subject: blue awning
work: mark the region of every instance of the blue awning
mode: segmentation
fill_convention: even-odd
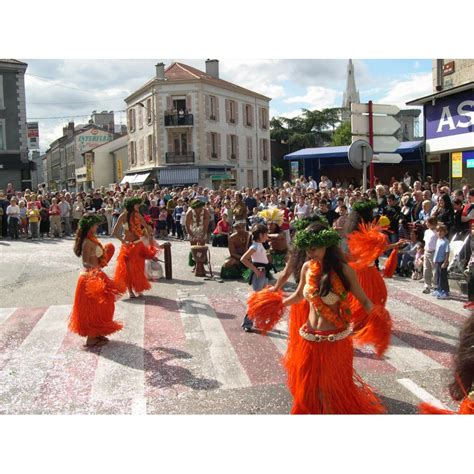
[[[178,185],[197,184],[199,180],[199,168],[169,168],[167,169],[161,169],[159,177],[159,185]]]
[[[328,146],[330,147],[308,148],[302,149],[284,156],[284,159],[288,160],[305,159],[315,159],[338,158],[346,158],[347,160],[348,154],[349,146]],[[402,155],[413,153],[421,149],[423,142],[424,141],[421,140],[417,141],[402,142],[396,152]]]

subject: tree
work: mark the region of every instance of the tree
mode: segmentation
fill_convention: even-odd
[[[332,140],[332,145],[339,146],[350,145],[352,141],[351,128],[351,122],[344,122],[338,127],[334,133]]]
[[[273,165],[271,169],[272,171],[272,177],[276,178],[277,180],[281,180],[283,177],[284,176],[284,172],[282,168],[274,166]]]

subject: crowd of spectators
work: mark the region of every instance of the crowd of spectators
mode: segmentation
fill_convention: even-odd
[[[37,190],[16,191],[10,184],[5,190],[0,190],[0,236],[14,240],[70,237],[75,232],[79,220],[84,213],[97,213],[104,216],[104,222],[98,233],[102,235],[110,235],[118,217],[123,210],[124,199],[131,196],[141,196],[143,203],[141,212],[150,215],[158,238],[186,239],[184,218],[192,198],[198,198],[204,201],[211,217],[208,232],[215,245],[227,245],[227,238],[232,232],[234,222],[244,219],[251,225],[258,221],[258,212],[270,208],[280,208],[285,216],[282,229],[289,236],[293,221],[306,217],[314,213],[322,216],[345,237],[345,222],[355,201],[370,198],[378,203],[373,217],[385,215],[388,219],[388,235],[391,243],[403,240],[407,243],[401,250],[398,274],[418,278],[423,272],[419,265],[423,263],[424,232],[430,217],[436,218],[436,223],[446,226],[448,239],[462,238],[469,233],[474,217],[474,192],[465,181],[460,189],[451,189],[446,182],[434,182],[429,176],[424,180],[414,178],[407,173],[399,180],[393,178],[389,184],[376,181],[375,187],[364,192],[353,184],[323,176],[319,183],[310,177],[301,176],[292,183],[286,182],[279,187],[212,190],[196,185],[160,188],[156,186],[154,190],[133,189],[128,186],[114,186],[110,189],[102,188],[85,192],[51,191],[40,185]]]

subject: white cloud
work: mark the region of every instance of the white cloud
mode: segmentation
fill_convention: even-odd
[[[394,81],[390,83],[390,87],[387,93],[380,99],[380,103],[384,103],[397,105],[401,108],[407,108],[406,102],[432,93],[432,75],[430,71],[429,73],[418,73],[412,74],[401,80]]]
[[[312,86],[307,88],[307,93],[303,96],[297,96],[285,99],[284,102],[290,104],[302,104],[302,107],[310,109],[316,109],[320,110],[326,108],[335,107],[339,106],[338,100],[342,94],[336,90],[318,86]]]

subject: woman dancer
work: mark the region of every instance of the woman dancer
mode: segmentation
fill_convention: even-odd
[[[332,229],[321,223],[317,223],[297,232],[294,242],[295,247],[306,252],[308,260],[302,267],[300,280],[297,290],[285,299],[280,291],[274,292],[266,289],[249,297],[249,317],[255,320],[256,326],[265,330],[271,324],[280,319],[285,307],[297,304],[305,298],[308,302],[306,316],[308,321],[299,328],[300,341],[293,346],[288,362],[292,372],[288,382],[293,398],[292,414],[373,414],[386,412],[383,406],[369,386],[362,381],[353,368],[353,346],[348,299],[349,292],[357,299],[371,317],[385,319],[389,316],[387,312],[382,306],[374,306],[359,285],[356,274],[347,263],[339,247],[340,238],[336,230]]]
[[[113,256],[114,248],[112,244],[102,245],[96,236],[98,225],[103,221],[97,215],[83,216],[79,221],[75,240],[74,253],[82,259],[84,270],[79,277],[76,289],[73,307],[68,326],[70,331],[87,338],[86,347],[101,346],[108,342],[107,336],[121,329],[124,325],[113,320],[116,300],[120,293],[115,284],[102,270]]]
[[[122,293],[128,289],[130,298],[141,297],[143,291],[152,288],[145,274],[145,259],[154,259],[156,252],[156,248],[146,246],[143,242],[142,238],[145,234],[150,238],[150,233],[143,217],[138,210],[143,202],[141,198],[136,197],[126,199],[124,203],[125,210],[120,216],[113,230],[112,235],[120,240],[122,244],[117,261],[114,278],[115,282]],[[123,228],[123,239],[120,235]]]

